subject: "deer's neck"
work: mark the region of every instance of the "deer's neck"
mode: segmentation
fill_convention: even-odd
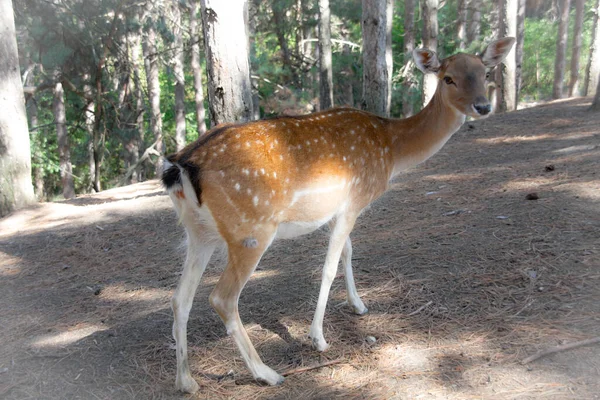
[[[439,87],[432,99],[425,108],[415,115],[407,119],[391,120],[388,127],[394,154],[394,165],[392,177],[404,170],[425,161],[436,153],[460,127],[465,122],[465,115],[443,101]]]

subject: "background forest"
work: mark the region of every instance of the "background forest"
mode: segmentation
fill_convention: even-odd
[[[73,0],[13,0],[22,79],[26,98],[31,143],[32,177],[38,200],[48,200],[154,178],[159,155],[172,152],[205,133],[211,124],[207,91],[206,58],[208,44],[204,41],[200,0],[167,1]],[[423,103],[423,78],[411,61],[411,49],[424,45],[435,50],[443,57],[462,51],[476,52],[492,39],[501,36],[505,9],[518,6],[516,28],[522,47],[522,62],[516,61],[517,80],[516,93],[519,105],[561,97],[594,94],[599,73],[596,54],[598,0],[513,0],[509,1],[473,0],[389,0],[393,17],[391,25],[391,52],[393,60],[390,113],[394,117],[405,117],[417,112]],[[333,104],[365,108],[363,89],[363,3],[358,0],[252,0],[247,3],[246,20],[253,102],[253,118],[313,112],[321,108],[319,21],[325,4],[330,11]]]

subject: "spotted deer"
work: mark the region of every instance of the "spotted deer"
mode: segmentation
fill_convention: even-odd
[[[176,387],[185,392],[196,392],[199,386],[190,374],[187,350],[187,322],[197,286],[216,247],[227,246],[228,262],[209,298],[210,303],[222,319],[229,335],[233,337],[245,362],[255,379],[274,385],[282,383],[284,378],[262,362],[240,320],[237,306],[240,293],[267,249],[275,239],[290,238],[308,233],[326,224],[330,227],[329,242],[316,309],[309,335],[316,350],[323,351],[329,348],[323,334],[323,320],[329,293],[341,257],[345,273],[348,305],[359,315],[368,312],[355,287],[351,263],[352,246],[349,236],[358,217],[365,208],[387,190],[389,181],[401,172],[426,160],[436,153],[462,125],[467,115],[476,118],[488,116],[491,106],[486,96],[486,70],[495,66],[503,60],[515,42],[514,38],[504,38],[491,43],[480,56],[459,54],[440,60],[433,50],[417,49],[413,55],[417,66],[422,72],[436,74],[439,80],[435,95],[422,111],[408,119],[389,119],[351,108],[337,108],[308,115],[218,126],[203,137],[167,159],[162,179],[187,234],[187,255],[180,280],[172,300],[174,318],[173,333],[176,343],[177,370]]]

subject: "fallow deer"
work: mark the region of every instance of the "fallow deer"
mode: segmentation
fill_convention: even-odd
[[[426,160],[438,151],[460,127],[468,115],[475,118],[488,116],[491,106],[486,96],[486,70],[495,66],[503,60],[515,42],[515,38],[503,38],[490,44],[481,55],[457,54],[442,60],[432,51],[418,48],[413,54],[417,66],[422,72],[436,74],[439,80],[435,95],[422,111],[408,119],[389,119],[351,108],[336,108],[308,115],[218,126],[203,137],[167,159],[162,179],[187,234],[187,255],[180,280],[172,300],[174,318],[173,333],[176,343],[177,370],[176,387],[185,392],[196,392],[199,386],[190,374],[187,351],[187,322],[197,286],[215,248],[226,245],[229,260],[209,299],[236,343],[247,366],[255,379],[274,385],[282,383],[284,378],[261,361],[243,326],[238,313],[238,300],[242,290],[264,253],[274,240],[306,234],[328,223],[331,232],[316,309],[310,332],[313,345],[320,352],[329,347],[323,335],[323,319],[330,289],[340,258],[344,267],[348,303],[356,314],[368,312],[355,287],[351,264],[352,247],[349,235],[361,211],[387,190],[389,181],[401,172]]]

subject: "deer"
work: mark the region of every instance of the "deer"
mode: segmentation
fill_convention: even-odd
[[[347,107],[335,108],[301,116],[286,116],[244,123],[219,125],[197,140],[164,160],[162,180],[187,235],[187,252],[181,276],[171,302],[174,317],[173,334],[176,344],[176,389],[193,394],[200,388],[190,373],[187,344],[187,324],[195,293],[207,265],[216,248],[226,248],[227,263],[209,297],[210,304],[222,319],[228,334],[235,342],[247,367],[255,379],[271,385],[281,384],[285,378],[261,361],[242,323],[238,310],[239,296],[265,252],[276,239],[286,239],[304,235],[326,225],[330,228],[329,241],[316,308],[309,333],[314,348],[321,352],[328,348],[323,331],[324,316],[330,290],[340,259],[344,269],[347,303],[356,314],[362,315],[368,311],[357,291],[352,270],[352,245],[350,235],[357,219],[363,210],[386,192],[390,181],[400,173],[432,157],[463,124],[466,117],[483,118],[490,114],[491,106],[486,96],[486,72],[503,61],[516,41],[513,37],[506,37],[490,43],[480,55],[459,53],[441,60],[433,50],[417,49],[413,52],[415,64],[424,74],[435,74],[438,78],[437,90],[429,103],[418,114],[405,119],[384,118],[368,112]]]

